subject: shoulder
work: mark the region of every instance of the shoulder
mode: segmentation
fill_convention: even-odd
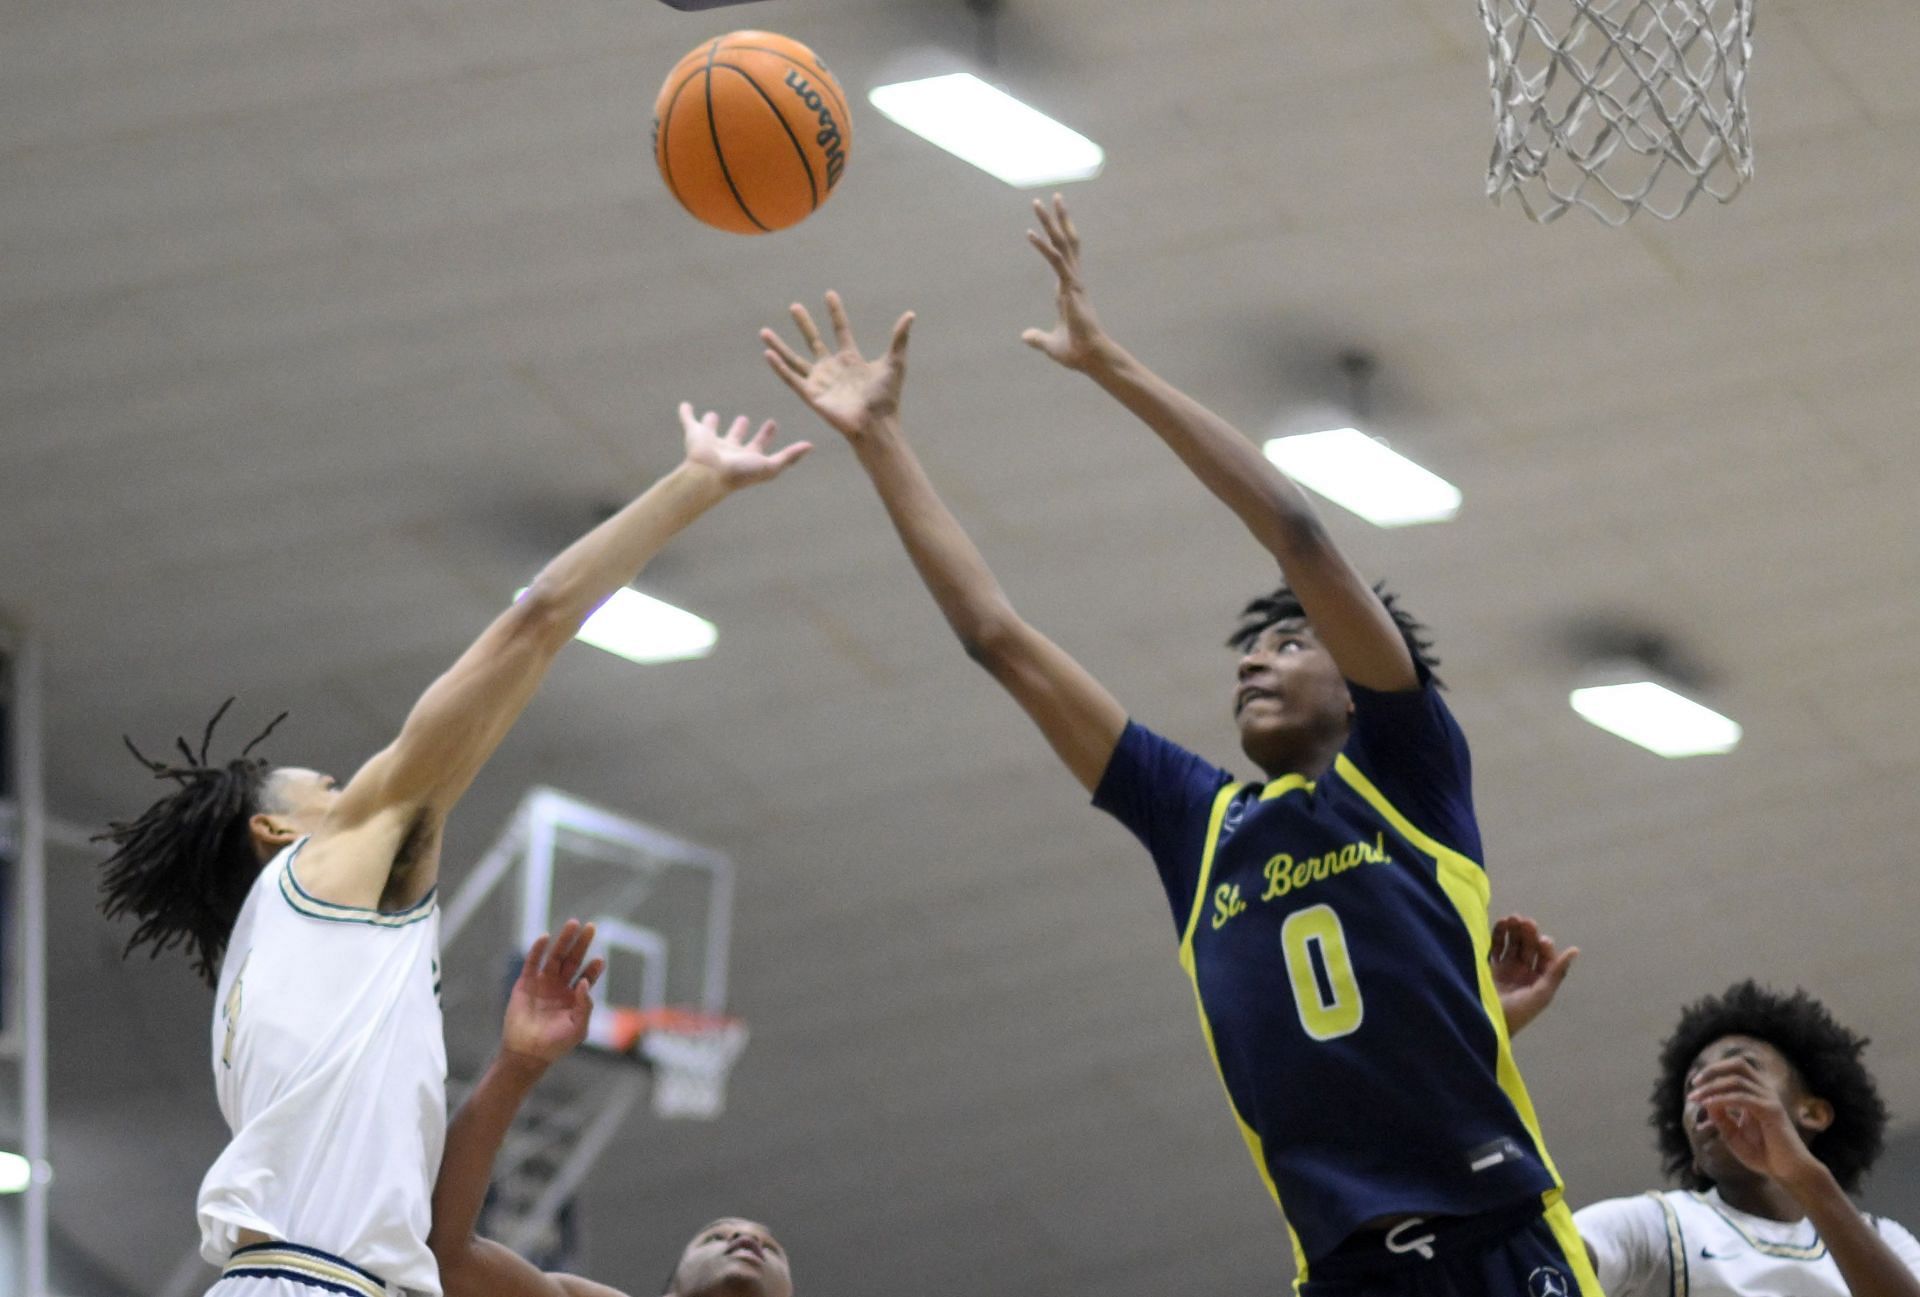
[[[1868,1212],[1868,1217],[1881,1237],[1909,1269],[1920,1275],[1920,1242],[1907,1227],[1889,1218]]]

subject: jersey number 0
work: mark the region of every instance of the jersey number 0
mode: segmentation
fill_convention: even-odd
[[[1280,937],[1296,1007],[1304,1030],[1315,1040],[1326,1041],[1352,1034],[1362,1023],[1364,1008],[1339,915],[1327,904],[1319,904],[1291,913],[1283,923]]]

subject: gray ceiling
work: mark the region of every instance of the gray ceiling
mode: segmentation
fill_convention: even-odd
[[[800,0],[698,16],[635,0],[12,0],[0,49],[0,603],[29,617],[49,647],[50,798],[60,816],[94,824],[146,794],[119,733],[161,742],[237,691],[246,724],[292,707],[275,758],[349,770],[548,552],[673,461],[681,397],[814,427],[760,364],[752,333],[795,297],[839,286],[872,337],[903,307],[920,311],[908,413],[924,457],[1022,607],[1158,729],[1233,761],[1223,634],[1238,601],[1273,580],[1259,552],[1140,427],[1016,342],[1051,310],[1046,275],[1021,242],[1025,198],[861,111],[845,184],[809,224],[759,241],[705,231],[672,206],[647,156],[651,97],[665,68],[706,34],[757,21],[814,44],[860,97],[903,48],[973,39],[961,0]],[[1909,903],[1920,696],[1920,465],[1908,415],[1919,403],[1920,8],[1910,0],[1768,0],[1752,85],[1759,177],[1735,204],[1615,232],[1575,217],[1543,230],[1480,196],[1489,122],[1482,37],[1468,1],[1013,0],[1001,33],[1003,79],[1109,147],[1107,173],[1074,190],[1099,305],[1125,341],[1257,434],[1338,398],[1337,353],[1364,345],[1382,361],[1373,423],[1467,493],[1457,523],[1390,534],[1335,514],[1336,534],[1433,624],[1475,756],[1498,909],[1527,909],[1587,950],[1572,988],[1519,1051],[1576,1201],[1652,1182],[1641,1111],[1654,1044],[1681,1000],[1749,973],[1811,985],[1879,1038],[1873,1056],[1897,1114],[1920,1113]],[[729,851],[742,863],[734,999],[757,1033],[718,1125],[633,1128],[584,1196],[596,1273],[645,1293],[689,1229],[721,1211],[760,1215],[792,1246],[803,1291],[840,1294],[1277,1289],[1286,1250],[1211,1078],[1153,875],[1128,836],[1093,812],[1021,717],[953,646],[843,446],[827,445],[788,480],[732,502],[673,547],[642,584],[719,623],[711,659],[645,670],[574,648],[455,820],[451,874],[485,845],[525,786],[546,781]],[[150,1292],[190,1242],[192,1190],[222,1137],[205,1071],[207,1000],[178,960],[122,965],[78,860],[54,877],[56,1221],[136,1291]],[[1566,627],[1598,616],[1674,635],[1748,737],[1732,757],[1665,763],[1584,725],[1564,703],[1579,666]],[[490,988],[493,964],[456,951],[452,982]],[[457,1028],[456,1059],[486,1048],[480,1026]]]

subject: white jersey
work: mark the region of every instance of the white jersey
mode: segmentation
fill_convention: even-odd
[[[444,1144],[446,1061],[438,982],[439,911],[431,893],[406,911],[384,912],[322,902],[301,889],[295,867],[302,840],[276,856],[256,880],[237,919],[223,962],[212,1029],[212,1058],[219,1104],[234,1136],[202,1182],[198,1203],[202,1255],[215,1266],[227,1262],[242,1229],[332,1253],[406,1291],[439,1296],[438,1271],[428,1246],[431,1192]]]
[[[1655,1192],[1600,1202],[1575,1213],[1575,1225],[1596,1256],[1599,1281],[1610,1297],[1849,1297],[1849,1290],[1811,1221],[1782,1222],[1751,1215],[1728,1206],[1715,1190]],[[1920,1277],[1920,1243],[1902,1226],[1884,1218],[1868,1216],[1880,1236],[1913,1274]]]

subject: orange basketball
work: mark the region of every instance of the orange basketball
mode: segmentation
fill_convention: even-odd
[[[720,229],[745,234],[769,232],[798,224],[826,201],[842,176],[850,144],[850,119],[846,98],[837,81],[809,48],[780,34],[741,30],[708,42],[685,56],[667,77],[656,103],[654,135],[656,162],[670,192],[695,218]]]

